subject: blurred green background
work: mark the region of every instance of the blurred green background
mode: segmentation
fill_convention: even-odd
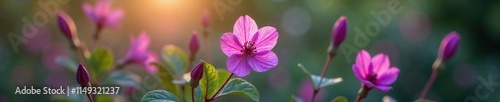
[[[221,35],[225,32],[232,32],[234,23],[239,16],[250,15],[257,23],[260,28],[267,25],[276,27],[280,35],[277,46],[272,50],[279,56],[279,63],[277,67],[264,73],[253,72],[248,76],[244,78],[256,86],[260,93],[261,101],[268,102],[284,102],[289,101],[292,95],[301,96],[300,87],[307,78],[296,64],[301,63],[308,68],[311,73],[319,75],[326,59],[326,50],[329,44],[332,28],[335,22],[340,16],[345,15],[348,19],[348,31],[347,38],[341,46],[352,46],[356,49],[348,53],[340,51],[333,61],[325,77],[344,77],[344,82],[324,89],[324,95],[320,95],[319,101],[329,101],[337,96],[346,96],[351,102],[355,99],[361,84],[354,76],[351,67],[354,62],[356,54],[360,49],[366,49],[371,54],[384,53],[389,55],[391,62],[391,66],[397,66],[401,70],[397,81],[393,85],[393,90],[385,93],[373,90],[364,101],[371,102],[382,101],[383,96],[388,95],[399,101],[406,102],[415,100],[419,95],[430,75],[432,65],[436,57],[440,42],[445,35],[452,31],[457,31],[460,35],[461,39],[458,51],[436,80],[428,96],[432,100],[447,102],[460,102],[472,97],[479,101],[500,102],[500,87],[494,85],[492,90],[488,90],[478,78],[482,77],[488,80],[490,76],[493,82],[500,82],[499,72],[500,56],[500,1],[496,0],[364,0],[113,0],[113,8],[122,8],[125,12],[124,18],[121,22],[121,29],[117,30],[109,29],[104,29],[99,45],[111,48],[116,59],[122,58],[128,49],[130,35],[136,35],[143,30],[151,36],[150,50],[159,53],[164,45],[171,44],[177,45],[187,51],[188,42],[193,30],[201,32],[202,28],[200,24],[203,10],[207,9],[211,12],[210,40],[212,63],[216,68],[225,68],[225,62],[227,58],[220,49],[219,40]],[[90,46],[95,28],[94,23],[89,20],[82,11],[81,6],[83,2],[90,2],[93,6],[94,0],[72,0],[68,1],[60,0],[1,0],[0,5],[0,77],[0,101],[14,102],[23,101],[50,101],[57,96],[41,95],[14,95],[15,87],[26,86],[44,87],[49,86],[65,86],[76,85],[73,74],[54,63],[54,58],[59,55],[75,57],[58,27],[55,14],[47,16],[48,23],[40,27],[38,33],[17,46],[9,40],[8,34],[13,33],[18,36],[22,36],[23,16],[31,21],[33,16],[38,12],[45,12],[38,2],[68,2],[57,6],[61,10],[67,12],[74,20],[81,40]],[[389,2],[399,2],[400,12],[390,14],[387,26],[378,25],[381,31],[374,36],[369,36],[365,46],[356,45],[355,37],[358,33],[353,29],[357,27],[366,33],[365,26],[371,22],[378,22],[371,12],[379,13],[388,10]],[[218,101],[252,101],[239,96],[221,97]],[[140,66],[129,66],[125,69],[145,77],[145,72]],[[138,97],[154,89],[161,89],[161,87],[152,87],[133,93]],[[479,98],[477,92],[490,95]],[[198,53],[198,59],[205,59],[202,53]],[[124,98],[119,96],[112,96],[116,98]],[[225,10],[218,13],[218,9]],[[478,87],[483,87],[478,92]],[[380,17],[387,19],[385,15]]]

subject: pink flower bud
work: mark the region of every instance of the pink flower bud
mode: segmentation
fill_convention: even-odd
[[[89,82],[89,74],[86,69],[82,64],[80,64],[77,70],[76,75],[77,73],[76,78],[77,82],[83,87],[88,86]]]
[[[199,44],[198,35],[196,31],[193,31],[193,33],[190,40],[189,45],[189,49],[192,55],[193,54],[194,54],[198,52],[199,50],[199,46],[200,48]]]
[[[457,48],[460,41],[460,38],[457,32],[453,31],[454,32],[449,33],[442,41],[440,46],[438,54],[438,58],[442,58],[440,59],[445,62],[452,58],[455,53]]]
[[[347,18],[345,16],[341,16],[336,22],[333,28],[332,29],[332,39],[333,47],[338,47],[345,39],[347,31]]]
[[[195,88],[196,87],[199,85],[199,79],[200,81],[203,75],[204,66],[203,62],[198,63],[194,68],[193,68],[191,72],[191,76],[190,83],[191,87]]]
[[[211,17],[210,19],[210,14],[209,10],[204,10],[202,14],[201,23],[204,28],[206,28],[210,25],[211,21],[210,22]]]
[[[59,26],[59,27],[65,36],[66,38],[72,42],[74,40],[73,37],[76,37],[76,27],[74,22],[70,16],[66,13],[63,11],[59,11],[57,15],[57,19]]]

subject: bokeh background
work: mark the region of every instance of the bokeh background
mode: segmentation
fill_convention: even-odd
[[[260,28],[267,25],[276,27],[280,35],[278,43],[274,49],[280,59],[277,67],[264,73],[253,72],[248,76],[244,78],[256,86],[260,94],[261,101],[268,102],[283,102],[290,101],[292,95],[299,96],[308,95],[300,87],[308,85],[306,76],[296,65],[300,63],[307,67],[311,73],[319,75],[326,59],[326,50],[329,44],[332,28],[336,20],[343,15],[348,18],[348,35],[342,46],[354,46],[356,50],[349,53],[340,52],[334,59],[325,77],[344,77],[344,82],[324,89],[318,101],[329,101],[337,96],[346,96],[350,101],[354,100],[361,85],[359,81],[354,77],[351,67],[354,62],[356,54],[360,49],[366,49],[373,55],[379,53],[384,53],[390,55],[391,65],[401,69],[398,79],[393,85],[393,90],[385,93],[377,91],[371,91],[365,101],[372,102],[382,101],[382,97],[388,95],[399,101],[406,102],[415,100],[424,86],[431,73],[431,67],[437,55],[437,51],[442,38],[451,31],[456,31],[460,33],[461,39],[458,51],[436,80],[428,96],[428,99],[445,102],[460,102],[469,97],[474,97],[480,101],[495,102],[500,101],[500,87],[494,85],[493,90],[485,89],[484,84],[477,78],[482,77],[488,80],[490,76],[493,82],[500,82],[499,72],[500,58],[500,1],[496,0],[363,0],[113,0],[113,8],[122,8],[125,12],[125,18],[120,22],[121,30],[104,29],[99,45],[111,48],[116,59],[122,58],[128,49],[130,35],[136,35],[143,30],[151,36],[150,50],[159,53],[164,45],[173,44],[187,50],[188,42],[193,30],[202,31],[201,20],[204,9],[210,11],[211,24],[209,28],[212,63],[219,68],[224,68],[227,57],[220,51],[219,38],[225,32],[231,32],[235,21],[239,16],[250,15],[257,23]],[[74,74],[70,73],[54,62],[55,57],[61,55],[75,57],[66,40],[59,30],[55,15],[49,15],[47,24],[39,27],[39,31],[34,37],[26,38],[27,42],[19,44],[17,53],[7,34],[12,33],[22,37],[23,17],[27,17],[30,21],[34,14],[43,10],[37,2],[59,1],[57,0],[1,0],[0,5],[0,101],[5,102],[32,101],[52,101],[55,95],[14,95],[15,87],[26,86],[42,87],[47,86],[65,86],[76,85]],[[87,18],[81,8],[82,3],[87,2],[93,4],[95,0],[71,0],[64,4],[58,5],[59,9],[67,12],[74,20],[78,31],[78,35],[84,43],[91,44],[93,33],[95,29],[94,23]],[[359,46],[355,44],[356,26],[366,33],[364,26],[373,21],[377,22],[376,18],[370,12],[380,12],[389,8],[388,3],[397,1],[402,11],[391,15],[387,26],[380,26],[380,32],[376,37],[368,36],[367,46]],[[145,71],[139,66],[129,66],[125,69],[144,77]],[[240,96],[221,97],[219,101],[252,101]],[[489,94],[489,97],[479,98],[475,95],[478,87],[483,87],[478,91],[482,94]],[[139,97],[157,87],[133,93]],[[201,52],[197,59],[206,59]],[[217,14],[217,9],[223,9],[227,10]]]

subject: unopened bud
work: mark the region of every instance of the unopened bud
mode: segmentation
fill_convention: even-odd
[[[193,31],[193,33],[190,40],[189,45],[189,49],[192,55],[193,54],[194,54],[198,52],[200,47],[199,44],[198,35],[196,31]]]
[[[329,45],[328,51],[330,54],[331,55],[335,53],[338,47],[345,39],[347,32],[347,18],[345,16],[341,16],[336,22],[332,29],[332,37],[330,47]]]
[[[460,41],[460,38],[457,32],[453,31],[454,32],[449,33],[442,41],[440,46],[438,54],[438,58],[439,58],[444,62],[445,62],[452,58],[455,53],[457,48]]]
[[[59,27],[64,35],[72,44],[75,39],[74,37],[78,37],[76,35],[76,27],[74,22],[70,16],[66,13],[63,11],[59,11],[57,15],[57,19]]]
[[[81,63],[78,67],[76,74],[76,79],[79,84],[83,87],[84,87],[88,86],[89,82],[89,74],[86,69]]]
[[[203,75],[204,70],[204,66],[203,62],[198,63],[193,69],[192,68],[191,75],[190,84],[192,88],[194,88],[198,86],[199,84],[199,80],[201,80]]]
[[[210,14],[209,10],[204,10],[202,14],[201,23],[204,28],[206,28],[210,25],[211,21],[210,22],[211,17],[210,19]]]

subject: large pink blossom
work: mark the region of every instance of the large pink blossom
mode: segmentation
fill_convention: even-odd
[[[118,21],[122,20],[124,13],[122,10],[123,9],[111,9],[111,1],[109,0],[98,0],[93,8],[89,3],[84,3],[82,6],[82,8],[87,17],[97,24],[98,29],[101,29],[101,27],[105,27],[104,26],[116,29],[119,28],[118,23]]]
[[[384,54],[378,54],[371,58],[370,54],[366,51],[365,50],[361,50],[358,54],[356,58],[356,62],[352,67],[352,69],[357,79],[361,81],[367,88],[375,88],[383,92],[386,92],[392,89],[391,84],[396,81],[399,73],[399,69],[396,67],[390,67],[390,61],[388,56]]]
[[[152,62],[156,62],[158,60],[157,59],[156,55],[148,50],[150,39],[148,35],[144,32],[142,32],[136,37],[131,36],[130,39],[130,47],[127,53],[124,58],[120,60],[120,64],[122,65],[127,64],[137,64],[142,66],[145,67],[148,72],[152,74],[155,74],[157,71],[156,67],[153,65],[151,65]]]
[[[240,16],[234,25],[233,32],[228,32],[224,33],[220,40],[222,52],[229,57],[226,63],[228,70],[233,73],[240,77],[244,77],[250,73],[252,69],[258,72],[264,72],[271,68],[274,68],[278,63],[278,58],[276,54],[271,51],[277,43],[278,35],[276,28],[270,26],[266,26],[259,29],[255,21],[249,16],[245,15],[246,16]]]

